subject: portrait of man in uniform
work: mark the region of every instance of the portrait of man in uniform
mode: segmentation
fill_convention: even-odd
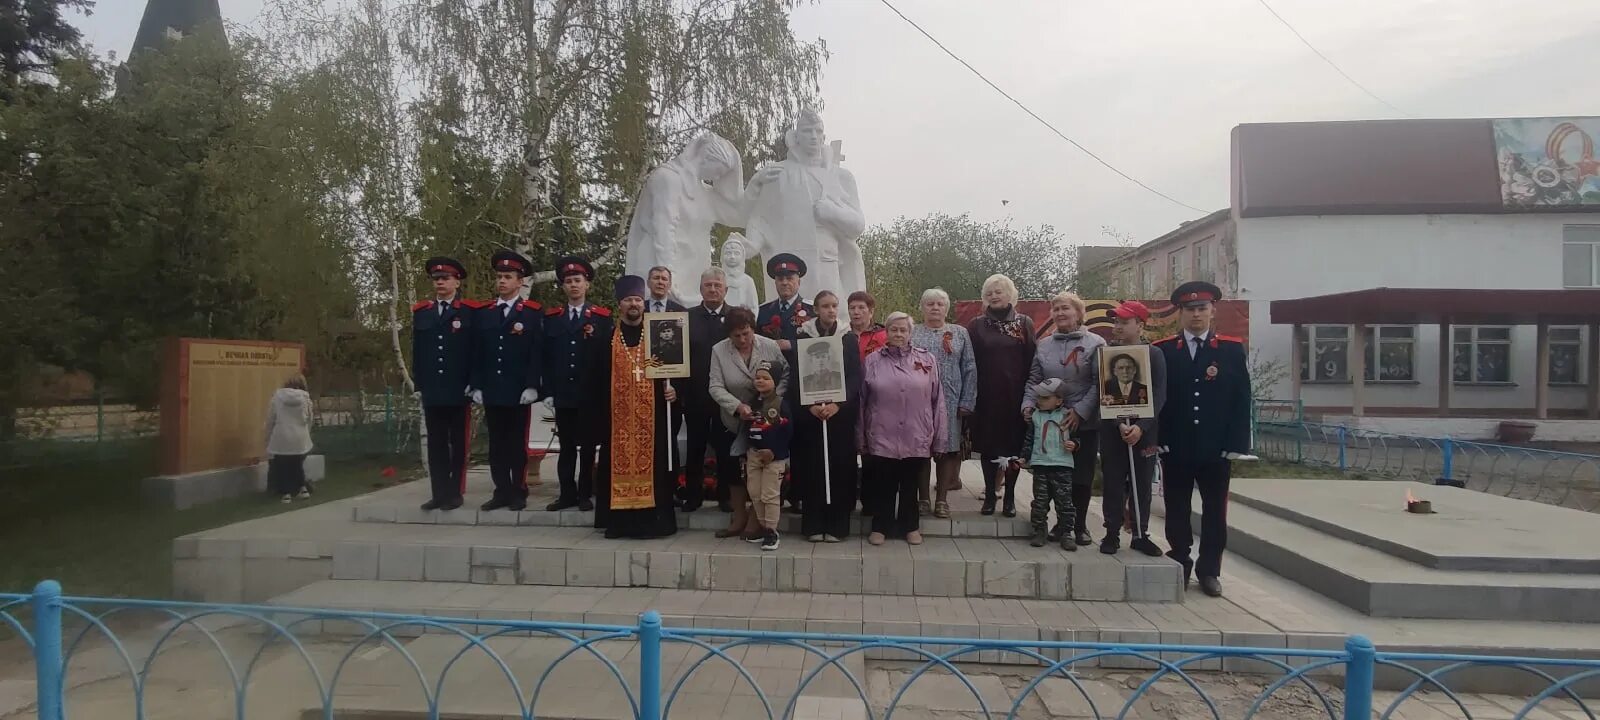
[[[835,335],[821,338],[799,338],[800,351],[798,355],[801,405],[831,402],[842,402],[845,395],[844,385],[842,336]]]
[[[1154,408],[1149,390],[1151,386],[1149,352],[1148,347],[1143,345],[1106,346],[1100,354],[1099,377],[1104,378],[1100,388],[1100,405],[1103,410],[1102,415],[1107,418],[1128,417],[1154,417]]]
[[[689,376],[689,363],[685,348],[687,332],[687,312],[682,312],[647,313],[645,319],[647,330],[647,353],[656,365],[650,369],[650,378],[683,378]]]

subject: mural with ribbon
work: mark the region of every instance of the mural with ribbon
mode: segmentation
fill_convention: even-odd
[[[1216,330],[1218,334],[1237,336],[1245,339],[1248,346],[1249,318],[1249,302],[1240,300],[1224,300],[1217,303]],[[1143,300],[1153,314],[1146,331],[1147,338],[1154,341],[1180,331],[1178,309],[1166,300]],[[1112,322],[1109,311],[1121,301],[1111,300],[1086,300],[1086,326],[1103,337],[1109,337]],[[1050,303],[1046,300],[1025,300],[1017,302],[1017,311],[1032,318],[1039,336],[1043,337],[1054,333],[1054,324],[1050,316]],[[955,303],[955,320],[964,326],[982,311],[983,303],[977,300],[963,300]]]
[[[1492,122],[1503,204],[1509,207],[1600,205],[1600,160],[1596,157],[1595,138],[1600,136],[1600,117],[1572,118],[1533,118],[1499,119]]]

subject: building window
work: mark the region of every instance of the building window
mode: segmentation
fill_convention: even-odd
[[[1576,385],[1584,383],[1583,370],[1582,333],[1580,327],[1550,327],[1549,332],[1550,355],[1549,360],[1549,382],[1553,384],[1569,384]]]
[[[1214,282],[1215,276],[1212,260],[1212,253],[1211,242],[1201,242],[1194,245],[1194,279],[1210,282]]]
[[[1412,382],[1415,378],[1415,326],[1380,325],[1364,327],[1364,380],[1368,382]],[[1312,325],[1304,328],[1296,341],[1300,344],[1301,365],[1300,370],[1301,380],[1311,382],[1348,382],[1349,347],[1351,327],[1340,325]]]
[[[1140,264],[1140,296],[1143,298],[1152,298],[1157,292],[1155,260],[1147,260]]]
[[[1563,239],[1563,286],[1570,288],[1591,288],[1600,287],[1600,225],[1564,226]]]
[[[1453,328],[1453,381],[1460,383],[1510,383],[1511,328],[1500,326],[1459,326]]]
[[[1187,279],[1189,269],[1187,265],[1187,249],[1181,249],[1168,253],[1168,280],[1170,288],[1175,288]]]

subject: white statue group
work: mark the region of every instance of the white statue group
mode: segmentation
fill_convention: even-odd
[[[722,246],[720,264],[727,276],[727,304],[755,309],[759,303],[754,282],[745,271],[745,259],[752,253],[765,259],[786,251],[803,259],[808,270],[804,285],[808,295],[826,289],[846,298],[853,291],[866,289],[865,270],[857,240],[866,228],[854,176],[840,165],[839,143],[828,145],[820,116],[810,109],[801,111],[793,128],[786,133],[788,158],[759,168],[746,188],[739,153],[729,141],[709,131],[693,140],[675,159],[649,173],[631,220],[627,244],[626,268],[628,273],[647,277],[650,267],[665,266],[680,280],[672,284],[675,300],[690,308],[701,303],[697,279],[711,265],[713,224],[744,228],[745,234],[732,233]],[[767,280],[767,296],[774,296],[771,281]]]

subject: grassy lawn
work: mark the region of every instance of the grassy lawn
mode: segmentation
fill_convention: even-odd
[[[1246,462],[1233,462],[1232,467],[1232,478],[1280,478],[1335,479],[1360,479],[1357,473],[1341,472],[1334,468],[1269,460]]]
[[[143,446],[118,457],[13,473],[0,486],[0,548],[5,548],[0,570],[0,592],[29,592],[37,581],[48,578],[60,581],[69,594],[118,597],[169,598],[171,586],[170,541],[177,536],[356,495],[393,483],[379,472],[389,464],[406,471],[415,460],[375,457],[361,460],[329,461],[326,478],[318,484],[313,499],[286,505],[266,496],[244,496],[181,511],[145,505],[140,496],[140,479],[154,474],[153,448]]]

